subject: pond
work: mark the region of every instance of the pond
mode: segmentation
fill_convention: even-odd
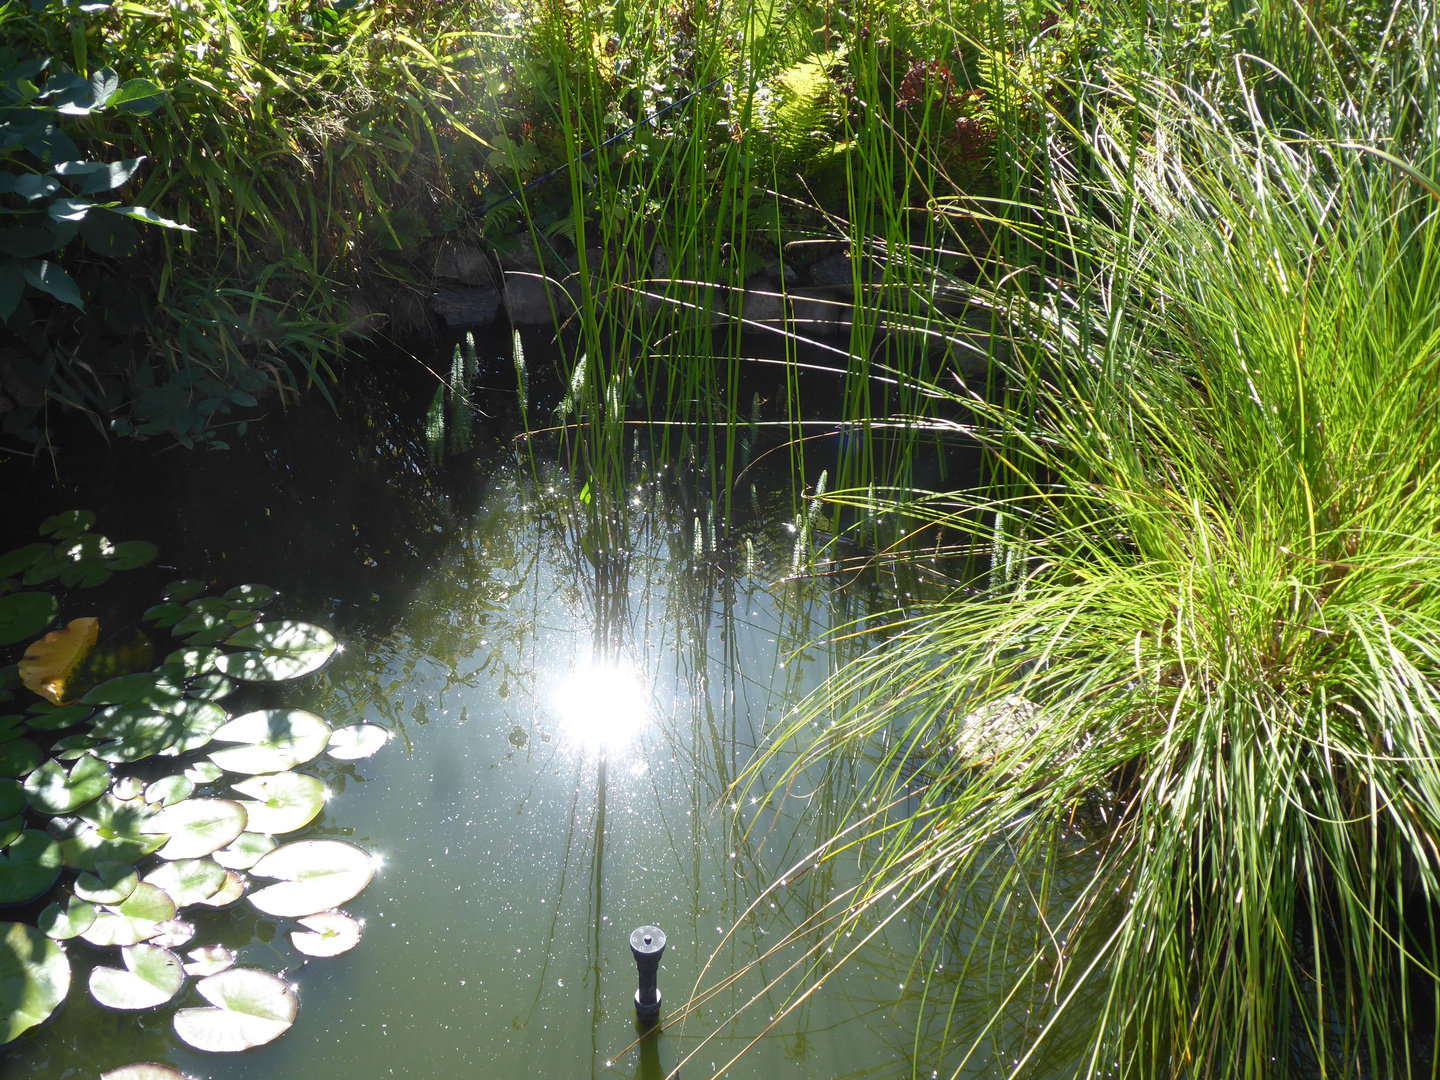
[[[432,381],[416,364],[350,385],[337,414],[315,396],[256,425],[227,452],[195,453],[129,442],[57,473],[11,472],[21,499],[0,543],[27,544],[44,514],[78,505],[94,510],[108,535],[152,539],[162,551],[150,585],[181,576],[279,587],[288,613],[327,625],[344,648],[320,674],[286,688],[285,701],[341,725],[371,722],[392,733],[384,750],[360,762],[319,759],[307,766],[332,792],[321,817],[296,836],[345,838],[376,855],[382,869],[347,910],[365,925],[360,946],[338,958],[308,959],[289,944],[293,922],[261,915],[246,903],[199,918],[200,938],[238,948],[242,963],[279,972],[298,989],[297,1023],[276,1042],[235,1055],[198,1054],[174,1036],[175,1006],[200,1003],[191,988],[154,1013],[106,1012],[84,993],[85,974],[106,953],[72,941],[73,991],[55,1018],[3,1052],[7,1078],[91,1077],[133,1061],[164,1061],[195,1077],[665,1076],[840,1077],[931,1075],[945,1015],[918,1026],[926,972],[912,970],[921,932],[897,918],[812,995],[830,959],[806,953],[819,934],[806,925],[850,879],[859,857],[815,871],[805,856],[838,827],[853,774],[832,770],[767,818],[731,803],[730,784],[794,704],[869,639],[827,644],[827,633],[924,591],[923,577],[893,567],[854,571],[797,551],[796,510],[788,482],[756,472],[726,540],[686,475],[635,464],[620,542],[607,552],[576,527],[562,469],[518,454],[506,431],[479,427],[479,451],[428,469],[421,430]],[[658,924],[669,937],[659,976],[665,1033],[636,1047],[635,968],[627,938],[641,924]],[[960,1016],[987,1016],[999,1000],[978,981]],[[697,985],[711,993],[687,1015],[681,1011]],[[507,351],[500,338],[480,342],[482,355]],[[491,373],[503,404],[503,363]]]

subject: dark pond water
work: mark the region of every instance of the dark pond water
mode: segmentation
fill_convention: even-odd
[[[300,835],[349,838],[384,862],[372,885],[347,907],[366,927],[359,947],[338,958],[308,961],[289,945],[290,922],[261,916],[246,904],[199,919],[198,943],[220,941],[240,949],[243,963],[286,973],[301,1000],[297,1024],[274,1044],[235,1055],[201,1055],[180,1044],[169,1025],[175,1007],[199,1003],[189,988],[171,1006],[138,1015],[102,1011],[84,992],[85,973],[103,954],[71,942],[75,989],[57,1017],[4,1052],[4,1076],[40,1080],[93,1076],[135,1060],[166,1061],[196,1077],[661,1077],[681,1065],[686,1076],[830,1078],[909,1075],[917,1057],[930,1077],[942,1028],[915,1029],[925,979],[910,972],[919,939],[911,923],[895,921],[812,996],[828,957],[793,968],[806,942],[763,955],[846,884],[854,863],[800,875],[765,897],[761,893],[841,823],[837,815],[854,777],[831,775],[755,828],[750,807],[729,805],[728,786],[788,710],[849,655],[825,641],[828,629],[892,606],[923,585],[883,572],[793,575],[796,539],[790,486],[757,473],[754,494],[743,492],[730,538],[713,541],[707,506],[683,477],[637,470],[619,546],[604,554],[576,530],[561,471],[516,458],[506,432],[480,425],[476,452],[428,469],[420,430],[433,382],[414,361],[396,360],[397,370],[347,386],[339,415],[315,399],[258,424],[228,452],[200,453],[130,444],[62,464],[58,476],[10,470],[3,546],[28,542],[44,514],[78,505],[95,511],[106,536],[157,541],[161,564],[103,602],[138,612],[170,577],[273,584],[284,592],[287,612],[331,626],[345,649],[320,675],[254,698],[314,709],[336,726],[368,721],[394,733],[379,755],[347,765],[323,758],[306,767],[334,792],[321,818]],[[668,1016],[664,1035],[635,1049],[631,928],[658,923],[670,937],[659,979]],[[697,985],[712,987],[739,976],[684,1018],[678,1013]],[[978,983],[960,1014],[988,1015],[996,1000]],[[507,407],[502,364],[489,374],[497,387],[484,406],[498,417]],[[67,599],[63,619],[87,613],[84,592]],[[499,339],[482,342],[482,354],[508,351]]]

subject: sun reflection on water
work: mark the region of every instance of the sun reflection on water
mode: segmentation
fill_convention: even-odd
[[[629,664],[587,660],[579,663],[555,689],[553,702],[561,728],[568,737],[588,748],[615,751],[626,745],[646,725],[650,710],[649,695],[638,673]]]

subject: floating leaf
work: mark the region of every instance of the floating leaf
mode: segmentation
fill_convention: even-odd
[[[154,937],[161,932],[160,925],[175,918],[176,910],[173,900],[164,890],[142,881],[128,899],[117,907],[105,907],[100,909],[93,924],[79,936],[92,944],[103,946],[136,944]]]
[[[330,757],[339,760],[357,760],[369,757],[383,747],[389,738],[389,733],[385,728],[371,724],[361,724],[337,729],[331,734],[328,752]]]
[[[143,780],[136,776],[126,776],[116,780],[111,789],[111,793],[122,802],[142,797],[144,793],[146,786]]]
[[[191,679],[187,685],[185,693],[188,698],[204,701],[215,701],[230,695],[236,689],[235,682],[220,673],[210,673]]]
[[[73,510],[54,515],[44,520],[39,527],[39,535],[52,537],[56,540],[66,540],[79,535],[93,526],[97,519],[93,512],[82,510]]]
[[[99,621],[91,616],[72,620],[64,629],[52,631],[28,647],[19,668],[24,685],[55,705],[65,704],[67,684],[79,663],[94,647],[98,639]]]
[[[134,762],[158,754],[174,745],[184,730],[182,722],[171,713],[159,711],[148,705],[128,705],[105,710],[95,724],[91,734],[105,741],[95,749],[95,755],[105,761],[116,763]]]
[[[306,917],[298,921],[311,932],[292,931],[291,941],[298,950],[310,956],[329,957],[341,954],[353,948],[360,941],[361,927],[357,920],[346,913],[338,911],[329,911]]]
[[[172,602],[163,602],[146,609],[140,618],[144,622],[162,628],[173,626],[188,615],[188,610],[183,604]]]
[[[109,560],[114,550],[107,538],[91,533],[84,533],[74,538],[56,545],[55,556],[60,565],[60,579],[62,584],[68,587],[92,587],[104,583],[113,575]]]
[[[189,1080],[183,1073],[167,1065],[152,1063],[134,1063],[101,1074],[100,1080]]]
[[[57,940],[64,940],[76,937],[84,933],[93,923],[97,914],[96,909],[92,904],[79,900],[73,896],[68,898],[68,905],[63,909],[58,901],[50,904],[40,914],[38,920],[38,928],[48,936]]]
[[[7,741],[19,737],[30,729],[26,717],[18,715],[0,716],[0,742]]]
[[[10,846],[7,853],[0,854],[0,906],[21,904],[40,896],[48,890],[58,877],[62,861],[60,844],[46,833],[38,830],[25,830]]]
[[[61,844],[65,865],[78,869],[94,871],[98,861],[113,861],[133,864],[165,843],[166,837],[146,834],[142,829],[157,810],[145,803],[143,799],[119,800],[108,794],[78,812],[82,822],[74,834],[63,839]]]
[[[164,889],[176,903],[177,909],[203,902],[213,896],[226,884],[226,870],[209,859],[184,859],[161,865],[145,877],[145,881]]]
[[[42,558],[52,552],[53,545],[46,543],[34,543],[8,552],[0,557],[0,578],[11,577],[27,570]]]
[[[137,944],[122,948],[121,955],[126,969],[119,969],[97,966],[90,972],[89,987],[92,997],[103,1006],[119,1010],[134,1011],[154,1008],[171,1000],[183,985],[185,976],[180,959],[168,949],[148,944]]]
[[[78,733],[58,739],[51,747],[51,753],[60,761],[74,761],[83,756],[97,745],[98,741],[83,733]]]
[[[196,928],[192,923],[177,918],[158,924],[158,933],[150,939],[150,943],[169,949],[179,948],[190,942],[195,936]]]
[[[185,678],[189,679],[211,671],[219,657],[223,655],[221,650],[212,646],[187,646],[170,653],[165,659],[165,665],[182,665]]]
[[[195,789],[195,783],[188,776],[174,775],[157,780],[145,789],[144,798],[148,803],[167,806],[188,799]]]
[[[246,744],[214,751],[209,756],[213,763],[229,772],[257,774],[282,772],[311,760],[323,752],[332,730],[319,716],[302,710],[277,709],[251,712],[234,719],[213,733],[214,741]]]
[[[86,719],[93,710],[91,706],[80,704],[57,706],[47,701],[38,703],[30,708],[27,721],[30,728],[39,731],[55,731],[76,725]]]
[[[70,982],[70,964],[63,949],[31,926],[19,923],[0,924],[0,1044],[8,1043],[30,1028],[46,1020],[68,994]]]
[[[159,851],[161,857],[168,860],[194,859],[207,855],[228,845],[245,830],[246,812],[238,802],[220,799],[191,798],[162,809],[143,826],[146,833],[168,833],[169,839]]]
[[[251,609],[261,608],[273,602],[278,595],[277,590],[270,586],[262,584],[243,584],[228,590],[222,597],[233,607]]]
[[[0,817],[7,818],[19,813],[26,804],[26,798],[22,784],[16,780],[5,779],[0,781]]]
[[[90,690],[81,700],[87,704],[158,704],[180,698],[183,693],[183,686],[166,675],[153,672],[140,672],[111,679]]]
[[[228,847],[214,853],[212,857],[218,864],[232,870],[250,869],[263,856],[276,848],[277,843],[272,837],[258,833],[246,831]]]
[[[187,615],[173,626],[172,632],[178,636],[200,635],[207,631],[220,630],[220,635],[215,637],[215,641],[224,640],[224,631],[227,626],[226,617],[232,609],[228,603],[217,598],[201,598],[193,601],[187,605]],[[202,642],[209,645],[214,642]]]
[[[202,977],[217,974],[233,966],[237,958],[237,953],[223,946],[211,945],[193,949],[187,954],[191,962],[184,965],[184,969],[189,975]]]
[[[202,596],[208,590],[208,586],[205,582],[194,579],[179,579],[168,584],[161,590],[161,598],[165,601],[184,603]]]
[[[247,829],[253,832],[272,834],[292,832],[305,826],[321,812],[326,796],[325,784],[317,778],[306,774],[284,772],[254,777],[233,785],[231,789],[258,801],[242,802],[248,817]]]
[[[158,553],[158,546],[148,541],[127,541],[114,546],[108,560],[111,570],[123,570],[136,568],[150,563]]]
[[[243,897],[248,886],[248,879],[234,870],[226,870],[226,883],[212,896],[201,902],[208,907],[223,908],[233,904]]]
[[[114,905],[121,904],[132,895],[139,884],[139,876],[129,864],[107,861],[98,861],[94,872],[84,872],[79,875],[74,884],[75,895],[84,901],[95,904]]]
[[[194,763],[186,769],[183,775],[198,785],[213,782],[223,776],[223,770],[209,761],[200,761]]]
[[[31,772],[25,782],[24,788],[31,806],[41,813],[52,815],[68,814],[102,795],[110,787],[111,775],[109,765],[86,753],[79,758],[68,771],[57,761],[48,761]]]
[[[311,673],[321,668],[335,651],[336,643],[332,634],[322,628],[301,622],[283,620],[276,622],[260,622],[239,631],[227,639],[226,643],[248,651],[224,655],[217,663],[217,667],[226,674],[245,681],[282,681]]]
[[[283,845],[256,862],[251,872],[254,876],[283,879],[280,883],[250,894],[250,902],[260,911],[280,917],[303,917],[342,906],[361,892],[373,878],[374,868],[370,857],[363,849],[338,840],[309,840]]]
[[[185,701],[177,714],[182,728],[180,737],[167,753],[177,755],[191,751],[209,743],[214,735],[228,720],[228,715],[222,707],[207,701]]]
[[[15,841],[24,829],[25,822],[23,815],[18,814],[0,821],[0,847],[6,847]]]
[[[13,778],[25,777],[34,770],[45,760],[45,756],[35,744],[25,739],[13,739],[0,745],[0,777]]]
[[[298,1009],[297,997],[285,980],[268,972],[250,968],[232,968],[199,981],[195,989],[215,1007],[182,1009],[177,1012],[173,1022],[177,1034],[192,1047],[206,1052],[237,1052],[273,1041],[292,1026]]]
[[[0,646],[12,644],[39,634],[53,621],[58,611],[58,601],[51,594],[43,592],[19,592],[0,597]]]

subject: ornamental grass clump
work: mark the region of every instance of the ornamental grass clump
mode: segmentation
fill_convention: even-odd
[[[890,641],[844,671],[785,734],[802,741],[818,722],[825,732],[788,776],[769,776],[764,758],[749,773],[782,798],[802,772],[863,754],[873,777],[856,796],[858,823],[821,852],[822,859],[867,850],[865,885],[835,900],[836,930],[815,946],[817,981],[824,947],[854,947],[839,934],[922,912],[926,947],[916,961],[937,1042],[917,1039],[917,1059],[960,1073],[1118,1076],[1435,1075],[1440,895],[1440,214],[1433,79],[1419,68],[1330,103],[1329,131],[1291,132],[1268,120],[1239,62],[1229,106],[1137,76],[1077,88],[1047,136],[1046,222],[1026,239],[1046,252],[1045,273],[1022,267],[989,293],[1014,335],[1003,401],[936,385],[957,408],[952,430],[985,445],[996,479],[988,495],[918,494],[894,510],[990,541],[1015,572],[990,576],[992,587],[905,614]],[[976,1012],[975,984],[989,984],[990,1003]]]

